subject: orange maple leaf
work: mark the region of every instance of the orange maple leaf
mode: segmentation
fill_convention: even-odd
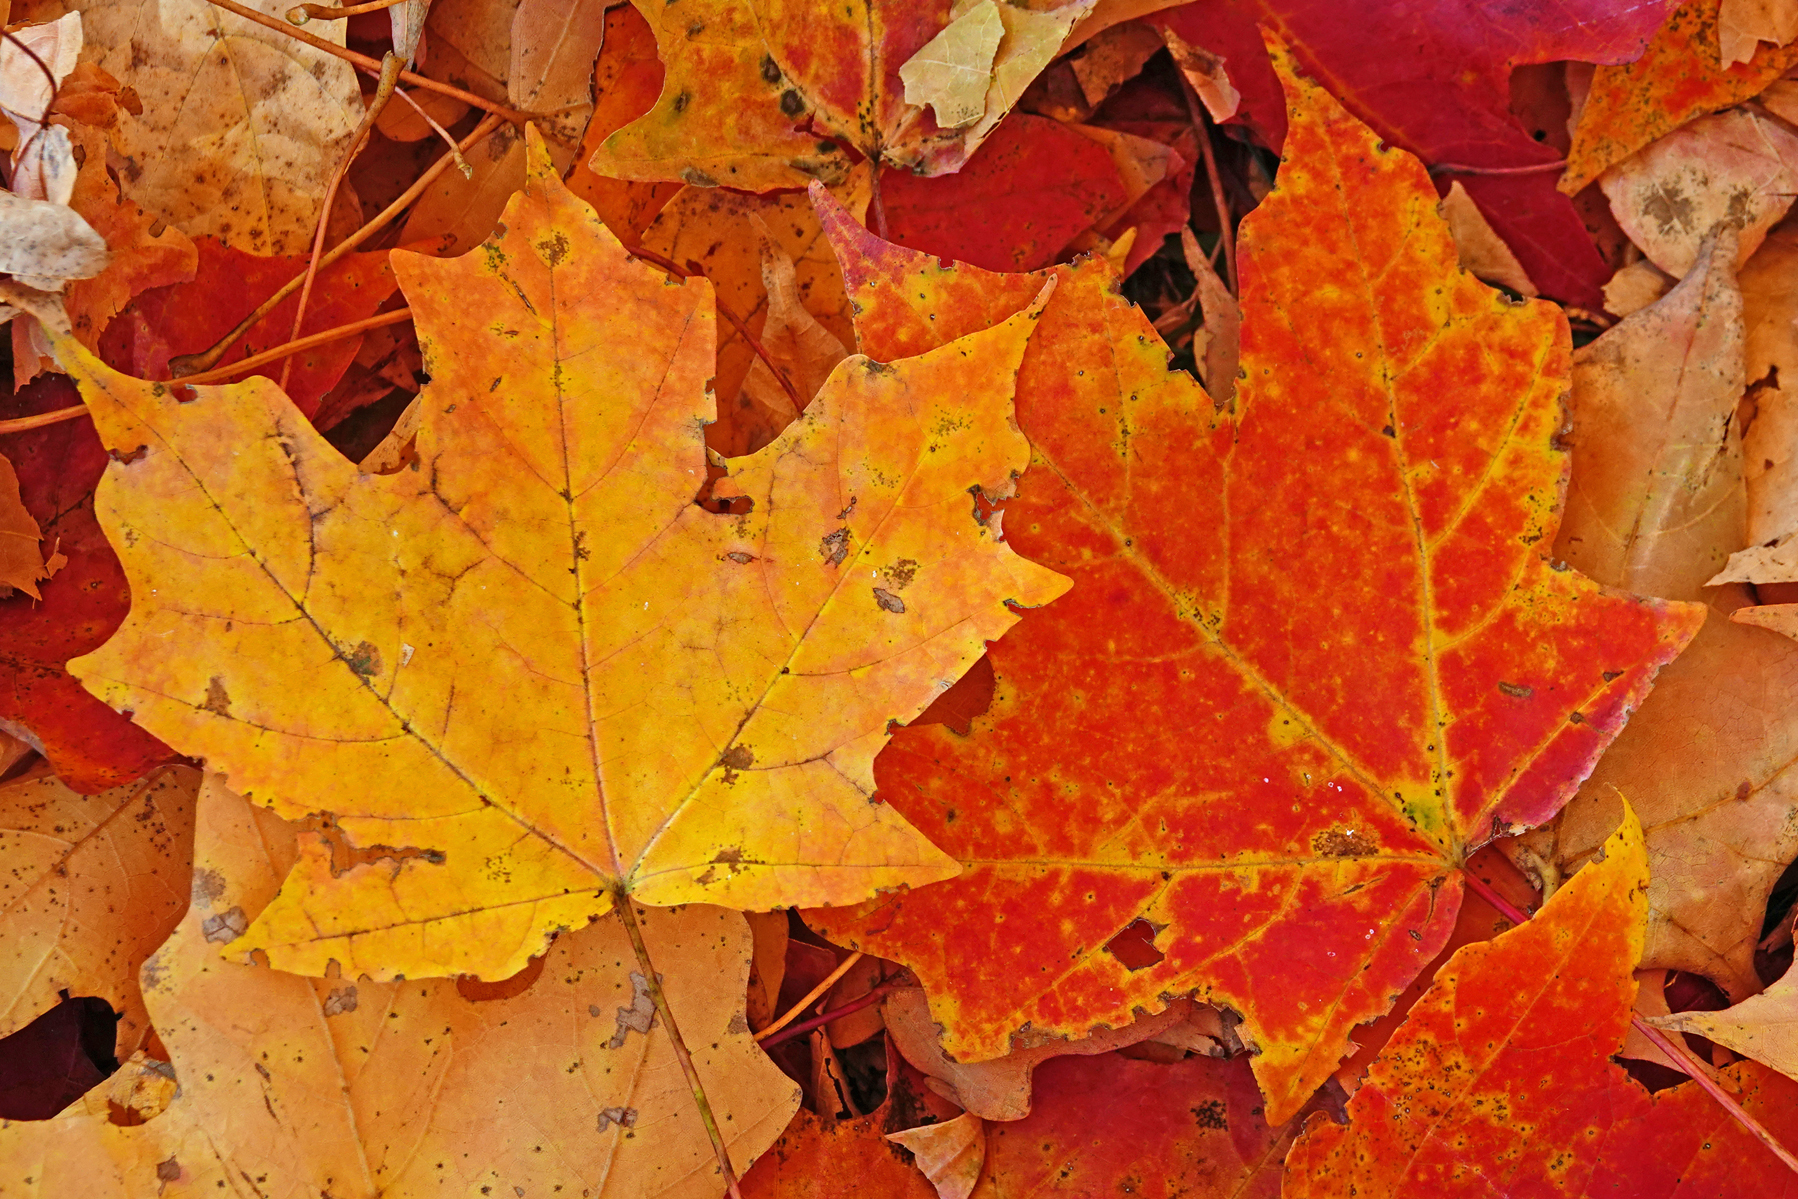
[[[1235,406],[1220,411],[1189,376],[1166,369],[1167,350],[1099,262],[1066,267],[1019,376],[1019,417],[1037,457],[1005,524],[1019,549],[1075,579],[1071,595],[992,651],[996,698],[965,739],[935,727],[903,731],[879,763],[881,793],[968,868],[953,882],[807,918],[829,936],[911,965],[925,982],[949,1052],[964,1060],[1001,1055],[1016,1031],[1078,1035],[1187,990],[1242,1012],[1272,1121],[1285,1120],[1337,1066],[1353,1026],[1376,1017],[1441,946],[1455,922],[1464,857],[1497,832],[1546,820],[1565,800],[1702,617],[1702,608],[1611,593],[1549,560],[1567,469],[1559,434],[1571,351],[1564,318],[1545,302],[1516,304],[1462,272],[1423,166],[1378,139],[1279,55],[1292,123],[1278,186],[1241,228],[1243,352]],[[887,247],[836,219],[863,352],[912,353],[980,324],[1038,284]],[[1139,918],[1153,928],[1160,961],[1132,970],[1103,947]]]

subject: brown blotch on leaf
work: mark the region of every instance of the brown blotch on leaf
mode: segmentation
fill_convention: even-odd
[[[822,538],[820,544],[820,553],[826,563],[832,565],[839,565],[847,557],[851,534],[844,526]]]
[[[1533,688],[1525,685],[1514,684],[1504,681],[1498,681],[1497,686],[1502,693],[1513,698],[1526,699],[1533,697]]]
[[[1314,836],[1312,843],[1313,850],[1320,855],[1331,857],[1355,857],[1372,855],[1378,852],[1379,846],[1373,839],[1354,829],[1336,827]]]
[[[378,649],[365,640],[357,645],[346,658],[346,662],[355,673],[365,678],[377,675],[381,670],[381,657]]]
[[[221,677],[214,675],[209,681],[205,701],[201,706],[203,710],[227,718],[230,714],[230,699]]]
[[[890,613],[902,614],[907,610],[904,602],[896,595],[882,588],[875,587],[873,591],[874,598],[880,608]]]
[[[738,771],[750,768],[755,760],[753,752],[749,747],[739,744],[734,745],[721,756],[719,764],[724,767],[723,781],[727,784],[733,784],[738,777]]]

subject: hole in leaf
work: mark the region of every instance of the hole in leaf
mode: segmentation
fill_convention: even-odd
[[[69,998],[65,991],[63,1001],[22,1028],[0,1040],[0,1119],[47,1121],[94,1086],[111,1076],[120,1065],[114,1055],[118,1016],[104,999],[88,996]]]
[[[1110,940],[1104,948],[1115,957],[1129,970],[1134,972],[1160,963],[1167,956],[1152,943],[1158,930],[1146,919],[1138,918]]]

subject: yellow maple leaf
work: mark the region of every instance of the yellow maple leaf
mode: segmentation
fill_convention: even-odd
[[[634,259],[559,179],[533,132],[530,177],[491,241],[459,260],[395,253],[432,380],[423,393],[415,464],[392,475],[366,475],[341,457],[266,380],[197,390],[117,375],[65,334],[54,342],[117,461],[97,491],[96,508],[132,583],[133,611],[114,639],[70,668],[92,691],[286,817],[327,810],[353,847],[391,847],[392,862],[336,873],[322,844],[304,852],[285,888],[233,949],[263,949],[281,970],[370,976],[511,975],[557,931],[597,919],[620,892],[657,906],[702,901],[742,908],[854,902],[881,888],[942,880],[958,867],[873,795],[872,763],[892,722],[912,719],[1019,618],[1006,604],[1045,604],[1068,586],[1061,577],[1016,557],[978,513],[969,488],[1005,495],[1030,453],[1011,416],[1014,379],[1038,306],[938,350],[887,366],[857,355],[841,363],[797,424],[718,483],[748,513],[724,517],[698,506],[715,339],[711,285],[670,279]]]

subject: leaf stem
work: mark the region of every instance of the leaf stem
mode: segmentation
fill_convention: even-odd
[[[311,19],[335,20],[382,10],[407,2],[407,0],[371,0],[371,2],[339,7],[335,7],[314,3],[301,3],[287,12],[286,19],[295,26],[305,25]]]
[[[1428,172],[1431,177],[1445,174],[1476,176],[1514,176],[1535,174],[1562,170],[1568,165],[1566,159],[1558,159],[1553,161],[1514,167],[1481,167],[1467,164],[1445,163],[1429,166]]]
[[[382,64],[374,59],[297,29],[284,20],[263,14],[231,0],[207,0],[211,4],[349,62],[367,74],[378,74]],[[528,114],[514,110],[472,93],[428,78],[408,70],[399,72],[400,81],[453,97],[520,125],[531,118]]]
[[[1794,1173],[1798,1173],[1798,1159],[1716,1082],[1691,1054],[1636,1012],[1631,1011],[1631,1024],[1703,1089],[1738,1123],[1752,1136],[1763,1144]],[[1481,878],[1463,869],[1465,886],[1515,924],[1527,922],[1531,916],[1512,904]]]
[[[383,58],[381,73],[377,87],[345,154],[333,173],[316,220],[315,234],[296,309],[289,342],[299,339],[311,294],[321,262],[331,212],[341,185],[349,169],[373,132],[376,121],[390,100],[398,82],[403,60],[395,53],[389,50]],[[279,385],[285,393],[290,380],[292,363],[289,357],[282,365]]]
[[[761,1042],[763,1048],[767,1049],[826,1025],[840,1018],[861,1010],[882,999],[889,992],[897,987],[897,983],[887,983],[876,987],[869,992],[832,1010],[825,1012],[814,1018],[789,1027]]]
[[[810,1004],[819,999],[858,962],[865,956],[864,951],[855,951],[835,968],[809,992],[777,1019],[755,1034],[755,1039],[759,1042],[771,1037],[801,1014]]]
[[[410,308],[401,308],[316,333],[208,372],[187,377],[180,382],[190,384],[211,384],[317,346],[373,329],[410,320],[412,315]],[[0,421],[0,435],[21,432],[82,417],[89,411],[83,403],[31,416]]]
[[[650,958],[634,912],[634,906],[628,894],[614,892],[613,904],[629,937],[649,994],[666,1030],[677,1059],[689,1085],[715,1154],[729,1194],[734,1199],[741,1199],[741,1191],[726,1148],[691,1056],[680,1034],[657,973]]]

